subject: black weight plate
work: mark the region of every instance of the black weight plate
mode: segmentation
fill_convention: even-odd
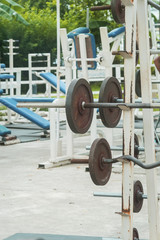
[[[160,56],[159,56],[154,59],[154,63],[156,67],[160,74]]]
[[[115,98],[122,99],[122,92],[120,84],[118,80],[114,77],[108,77],[103,81],[100,89],[99,98],[99,102],[102,103],[113,103]],[[113,128],[117,126],[121,117],[122,110],[118,108],[101,108],[99,109],[100,115],[100,117],[104,125],[109,128]]]
[[[140,212],[141,209],[143,205],[143,198],[142,196],[144,192],[143,189],[142,183],[140,181],[136,181],[134,182],[134,186],[133,197],[134,195],[133,204],[133,212],[136,213]]]
[[[141,94],[141,81],[140,70],[137,70],[136,74],[135,85],[135,92],[138,97],[139,97],[143,96]]]
[[[84,78],[77,80],[73,80],[70,85],[67,92],[66,103],[66,115],[68,123],[71,129],[74,133],[78,133],[83,134],[87,132],[92,122],[93,114],[93,108],[83,108],[82,106],[82,102],[89,103],[93,102],[93,97],[91,89],[89,84]]]
[[[122,5],[121,0],[112,0],[111,3],[111,9],[112,15],[114,19],[116,22],[116,23],[120,23],[121,24],[125,23],[125,7]]]
[[[136,52],[136,66],[138,64],[139,58],[139,54],[140,53]],[[136,50],[139,50],[138,42],[136,40]]]
[[[138,231],[136,228],[133,228],[133,240],[139,240],[139,236]]]
[[[92,181],[97,185],[105,185],[109,180],[111,173],[112,168],[112,164],[104,163],[103,162],[103,158],[110,159],[112,159],[112,156],[109,144],[108,143],[104,138],[97,138],[93,143],[91,147],[89,158],[89,170]]]
[[[139,150],[138,149],[139,145],[139,141],[137,136],[138,135],[134,134],[134,157],[137,158],[138,158],[139,154]]]

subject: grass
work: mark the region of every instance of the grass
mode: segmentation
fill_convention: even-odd
[[[0,111],[5,110],[7,110],[7,107],[3,106],[0,106]]]

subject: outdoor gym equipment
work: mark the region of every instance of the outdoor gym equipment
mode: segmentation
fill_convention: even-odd
[[[89,156],[89,171],[93,182],[97,185],[104,185],[109,181],[111,173],[113,163],[122,162],[132,162],[142,168],[147,169],[152,169],[160,166],[160,161],[150,164],[145,164],[136,158],[131,156],[132,155],[126,155],[115,158],[112,158],[111,150],[109,144],[106,139],[102,138],[97,138],[92,144]]]
[[[117,23],[121,24],[125,23],[125,7],[122,2],[121,0],[111,0],[111,5],[95,6],[91,7],[90,10],[93,11],[107,10],[111,10],[113,17],[113,18]],[[148,4],[155,8],[155,9],[160,10],[160,5],[159,5],[153,1],[151,0],[147,0]]]
[[[141,209],[143,205],[143,200],[146,199],[147,199],[147,195],[144,194],[143,187],[142,183],[138,180],[136,181],[134,181],[133,192],[133,203],[134,201],[133,208],[133,212],[136,213],[140,212]],[[106,193],[98,192],[94,192],[94,194],[92,195],[100,197],[122,198],[122,194],[112,193]]]
[[[66,103],[62,100],[51,103],[45,104],[47,103],[18,103],[16,107],[41,107],[43,106],[49,108],[66,108],[66,115],[68,123],[71,129],[75,133],[79,133],[83,134],[83,133],[87,132],[90,127],[92,121],[93,115],[93,108],[99,108],[100,117],[104,125],[104,126],[112,128],[116,127],[120,120],[122,111],[123,110],[127,111],[133,108],[160,108],[160,103],[124,103],[122,99],[122,92],[121,87],[119,82],[116,78],[112,77],[107,77],[102,83],[99,96],[99,102],[93,102],[93,97],[90,85],[84,78],[73,80],[69,86],[66,98]]]

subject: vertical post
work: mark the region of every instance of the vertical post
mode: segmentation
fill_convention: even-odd
[[[28,59],[29,73],[29,96],[32,97],[32,54],[28,54]]]
[[[51,60],[50,53],[48,53],[47,55],[46,53],[47,63],[47,72],[50,72],[51,71],[50,66],[51,68]],[[51,85],[50,84],[46,84],[46,86],[48,89],[48,97],[51,97]]]
[[[84,34],[81,34],[78,36],[79,38],[80,51],[81,59],[82,75],[82,77],[84,77],[88,82],[88,73],[87,58],[87,54],[86,43],[86,39],[88,36]]]
[[[87,8],[86,15],[86,27],[89,28],[89,8]]]
[[[62,49],[65,65],[65,72],[66,88],[66,92],[72,79],[72,64],[67,60],[70,55],[69,47],[68,42],[67,33],[66,29],[60,29],[60,37],[61,41]],[[67,124],[67,130],[66,128],[67,135],[66,140],[67,138],[67,156],[71,156],[72,159],[73,155],[73,134],[70,129],[68,123]]]
[[[112,56],[110,48],[109,38],[108,35],[108,31],[106,27],[100,27],[100,33],[102,48],[102,52],[101,52],[103,60],[101,64],[101,65],[105,67],[105,77],[112,76]],[[113,144],[113,130],[112,128],[108,128],[107,127],[105,136],[107,140],[112,147]]]
[[[151,103],[152,101],[151,79],[150,56],[149,40],[148,35],[149,37],[148,21],[147,0],[138,0],[137,3],[138,28],[139,46],[140,51],[139,54],[140,58],[141,78],[141,86],[143,86],[142,91],[142,101]],[[157,170],[153,169],[146,172],[147,187],[148,201],[148,211],[149,233],[149,239],[156,240],[160,239],[160,227],[159,216],[157,192],[156,171]],[[150,164],[155,162],[155,155],[154,130],[153,113],[153,109],[143,109],[143,115],[144,137],[145,149],[146,163]]]
[[[129,0],[122,0],[122,2],[125,6],[125,25],[126,29],[125,42],[126,44],[125,49],[128,54],[127,56],[124,56],[124,67],[125,89],[124,93],[125,95],[125,102],[127,103],[134,102],[135,88],[135,45],[136,45],[135,41],[136,35],[135,37],[136,31],[136,0],[133,2]],[[128,162],[122,164],[122,240],[133,240],[133,164]],[[134,138],[134,110],[132,110],[123,112],[123,151],[124,155],[134,155],[134,148],[133,144]]]
[[[56,117],[55,110],[54,108],[50,108],[49,110],[50,120],[50,162],[56,162],[57,154],[57,148],[56,133]]]
[[[60,74],[59,76],[60,68],[60,2],[61,1],[57,0],[57,8],[56,6],[57,10],[57,98],[61,97],[60,96]]]
[[[9,62],[10,74],[13,75],[13,39],[9,39]],[[13,82],[13,78],[11,78],[10,81],[10,96],[12,97],[14,94]]]
[[[17,80],[17,89],[16,94],[17,96],[21,96],[21,71],[17,71],[16,82]]]

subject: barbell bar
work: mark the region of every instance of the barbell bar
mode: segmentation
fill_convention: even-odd
[[[98,192],[94,192],[93,196],[94,194],[94,196],[103,197],[119,198],[123,197],[122,196],[122,194],[114,193],[108,193]],[[141,192],[138,193],[141,195],[142,199],[148,199],[148,196],[146,194],[142,194]],[[160,200],[160,195],[158,195],[158,200]]]
[[[139,142],[138,138],[136,134],[134,134],[134,157],[137,158],[138,158],[139,154],[140,151],[144,151],[145,150],[144,147],[139,147]],[[123,151],[122,145],[121,147],[116,147],[114,146],[109,148],[111,149],[109,150],[114,151]],[[91,146],[86,146],[86,150],[91,150]]]
[[[133,212],[136,213],[140,212],[141,209],[143,205],[143,200],[146,199],[147,199],[147,195],[144,194],[143,187],[142,183],[138,180],[136,181],[134,181],[133,188]],[[109,197],[118,198],[122,198],[122,194],[116,194],[118,193],[112,194],[114,193],[108,193],[97,192],[93,193],[94,196],[101,197]]]
[[[111,10],[113,18],[117,23],[121,23],[121,24],[125,22],[125,7],[126,6],[122,5],[121,0],[111,0],[111,5],[110,5],[94,6],[89,9],[92,11],[107,10]]]
[[[160,166],[160,161],[158,161],[154,163],[149,164],[145,164],[140,161],[136,158],[129,155],[126,155],[115,158],[112,158],[112,155],[111,150],[109,144],[106,139],[102,138],[96,138],[92,144],[91,149],[89,155],[89,171],[92,181],[97,185],[104,185],[109,181],[111,173],[113,163],[122,162],[132,162],[137,165],[144,169],[152,169]]]
[[[156,103],[118,103],[118,101],[122,99],[122,92],[120,84],[118,80],[114,77],[107,77],[102,83],[100,90],[99,98],[99,102],[93,102],[93,96],[92,91],[90,85],[86,80],[82,78],[73,80],[69,86],[65,101],[64,99],[56,100],[51,103],[36,103],[28,102],[30,103],[25,102],[17,103],[17,107],[35,107],[58,108],[65,108],[67,120],[69,125],[71,129],[74,133],[80,133],[82,134],[87,132],[90,127],[92,121],[93,115],[93,108],[99,108],[100,117],[103,123],[106,127],[113,128],[117,126],[121,117],[122,110],[129,110],[132,108],[160,108],[160,104]]]

